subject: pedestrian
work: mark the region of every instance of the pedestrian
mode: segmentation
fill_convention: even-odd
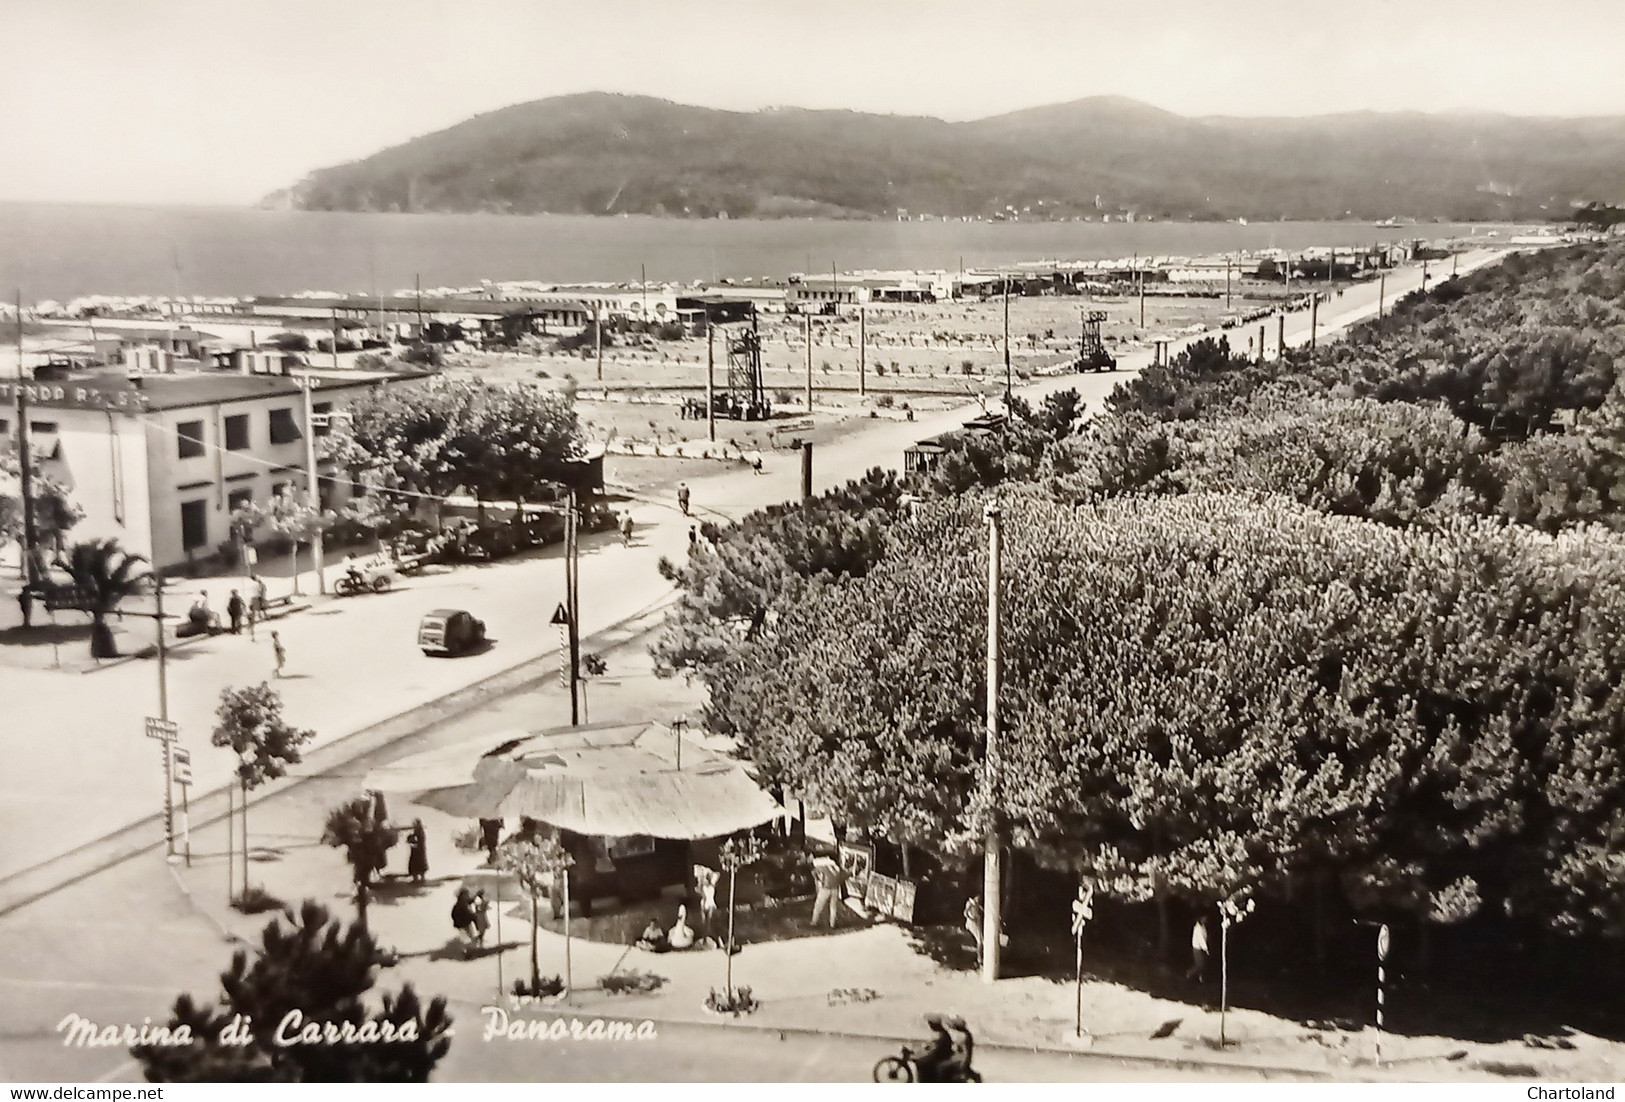
[[[816,891],[810,923],[816,927],[821,913],[827,909],[829,928],[835,928],[840,899],[840,890],[843,877],[841,869],[837,862],[827,854],[822,854],[812,863],[812,874]]]
[[[32,627],[31,618],[34,598],[30,586],[25,584],[19,593],[17,598],[22,617],[22,626],[27,629]]]
[[[691,495],[686,483],[679,483],[677,490],[677,499],[682,513],[686,516],[689,514]]]
[[[967,898],[963,914],[965,927],[971,935],[978,961],[981,960],[983,949],[983,917],[980,899],[973,894]]]
[[[227,604],[227,611],[230,624],[230,630],[232,634],[240,634],[243,619],[246,608],[245,604],[237,589],[232,589]]]
[[[415,819],[413,825],[408,834],[409,855],[407,872],[410,879],[417,883],[422,883],[425,879],[429,868],[426,843],[426,833],[421,819]]]
[[[475,894],[471,905],[472,909],[473,937],[476,946],[483,949],[485,945],[490,925],[489,911],[491,905],[483,890],[478,890]]]
[[[502,819],[483,818],[478,821],[481,838],[481,847],[487,851],[488,857],[488,864],[495,865],[503,821]]]
[[[263,579],[256,574],[250,576],[253,586],[252,607],[256,617],[263,620],[266,616],[268,611],[267,596],[267,588]]]
[[[716,891],[719,878],[718,871],[703,865],[694,865],[693,872],[699,903],[701,921],[709,936],[712,931],[714,918],[717,910]]]
[[[1193,964],[1185,975],[1186,979],[1195,979],[1199,982],[1205,982],[1205,973],[1209,952],[1208,936],[1205,921],[1200,916],[1193,925],[1191,941]]]
[[[275,664],[274,671],[274,677],[280,679],[284,677],[284,670],[286,658],[285,649],[277,631],[272,630],[271,638]]]
[[[451,912],[451,923],[457,934],[471,940],[474,917],[471,892],[468,888],[463,887],[458,890]]]
[[[628,545],[632,543],[633,525],[633,519],[629,511],[622,516],[620,526],[623,537],[623,542]]]
[[[752,462],[752,467],[755,474],[760,475],[764,473],[763,468],[763,460],[760,452],[755,452]]]

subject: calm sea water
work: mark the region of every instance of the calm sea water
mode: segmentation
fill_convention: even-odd
[[[1360,223],[1266,223],[1249,225],[1165,223],[916,223],[803,220],[757,221],[677,221],[642,217],[426,215],[279,212],[229,208],[152,208],[0,202],[0,296],[20,288],[26,300],[61,299],[84,294],[246,294],[317,290],[367,292],[408,288],[419,273],[426,288],[506,279],[636,282],[643,265],[650,281],[769,277],[860,268],[943,269],[1046,259],[1103,259],[1131,255],[1198,255],[1241,249],[1359,244],[1416,237],[1464,236],[1496,229],[1443,223],[1388,229]]]

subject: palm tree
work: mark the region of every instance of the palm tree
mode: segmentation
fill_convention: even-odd
[[[141,590],[149,575],[137,567],[148,560],[143,556],[125,551],[114,538],[78,542],[72,547],[65,565],[85,603],[84,608],[92,616],[91,651],[93,658],[109,658],[118,656],[117,645],[105,617],[117,609],[122,600]]]
[[[329,811],[321,841],[326,845],[344,849],[356,890],[356,900],[359,926],[366,928],[368,894],[374,874],[386,864],[388,852],[398,841],[400,832],[377,818],[375,801],[365,796],[359,796]]]

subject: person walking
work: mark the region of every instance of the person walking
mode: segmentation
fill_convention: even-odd
[[[490,919],[489,914],[491,905],[482,889],[475,892],[471,906],[473,930],[473,939],[476,946],[481,949],[485,947],[490,925]]]
[[[415,819],[408,835],[408,876],[413,882],[422,883],[425,879],[429,868],[426,843],[426,832],[421,819]]]
[[[843,875],[838,863],[827,854],[822,854],[813,861],[812,874],[816,891],[810,923],[816,927],[821,913],[827,909],[829,928],[835,928],[840,902],[840,892]]]
[[[253,584],[252,597],[252,607],[255,616],[262,620],[266,617],[268,610],[267,588],[264,579],[256,574],[250,577]]]
[[[17,600],[21,611],[23,628],[28,629],[32,628],[33,593],[29,585],[25,583],[18,595]]]
[[[624,544],[630,545],[632,541],[634,523],[630,512],[622,515],[620,526]]]
[[[472,940],[474,919],[472,894],[468,888],[463,887],[458,890],[451,912],[451,923],[457,934],[468,941]],[[466,940],[463,948],[467,948]]]
[[[284,671],[286,656],[286,651],[277,631],[272,630],[271,639],[275,664],[274,671],[274,677],[280,679],[285,676]]]
[[[679,483],[677,490],[677,499],[682,513],[685,516],[689,515],[691,495],[686,483]]]
[[[1184,976],[1187,980],[1194,979],[1198,982],[1205,982],[1205,973],[1209,952],[1209,944],[1205,920],[1199,917],[1195,922],[1192,929],[1191,942],[1193,964]]]
[[[478,821],[481,838],[481,847],[487,851],[489,865],[495,866],[497,851],[499,845],[503,820],[498,818],[483,818]]]
[[[231,634],[240,634],[246,606],[238,590],[232,589],[227,604],[227,610],[230,626]]]

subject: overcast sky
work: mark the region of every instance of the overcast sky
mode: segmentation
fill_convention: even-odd
[[[818,0],[528,0],[0,0],[0,199],[149,203],[249,203],[319,167],[344,162],[500,106],[579,91],[615,90],[740,111],[784,105],[968,118],[1102,94],[1133,97],[1182,114],[1299,115],[1356,110],[1481,110],[1534,115],[1625,114],[1625,81],[1618,76],[1625,12],[1620,0],[1116,0]]]

